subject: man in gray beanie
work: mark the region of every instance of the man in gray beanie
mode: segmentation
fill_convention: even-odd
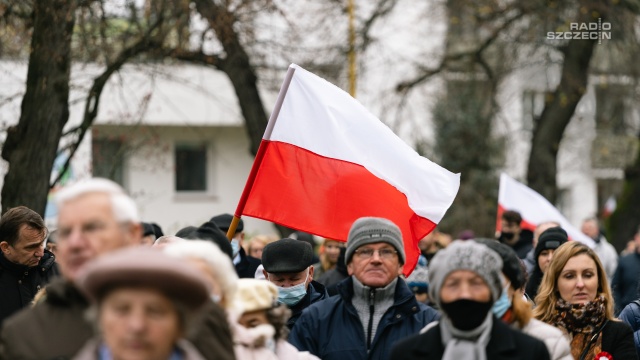
[[[301,351],[308,351],[324,360],[333,359],[388,359],[391,346],[398,340],[416,333],[427,324],[437,319],[437,312],[428,306],[417,302],[412,292],[401,277],[405,256],[401,230],[392,222],[384,218],[363,217],[354,222],[348,235],[345,261],[350,276],[337,285],[339,294],[312,305],[305,310],[294,326],[288,340]]]
[[[491,309],[493,304],[501,295],[503,286],[501,276],[503,262],[498,254],[486,246],[477,243],[471,240],[463,241],[458,240],[436,254],[429,265],[429,295],[442,311],[442,317],[439,322],[424,329],[421,334],[412,336],[396,344],[391,353],[391,359],[441,359],[445,360],[536,359],[549,359],[549,354],[543,342],[513,329],[495,317]]]

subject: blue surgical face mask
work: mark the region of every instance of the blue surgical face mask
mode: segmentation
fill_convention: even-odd
[[[508,296],[508,291],[510,284],[509,282],[503,289],[502,293],[500,297],[493,305],[492,310],[495,315],[499,318],[503,316],[512,305],[511,301]]]
[[[232,254],[234,258],[237,254],[238,254],[240,249],[239,242],[237,239],[233,239],[231,240]]]
[[[282,287],[278,286],[278,301],[287,305],[287,306],[291,306],[295,305],[301,301],[307,293],[306,284],[309,276],[309,272],[307,272],[307,276],[305,280],[301,283],[294,286],[288,287]]]

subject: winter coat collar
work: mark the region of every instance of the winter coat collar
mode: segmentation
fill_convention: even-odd
[[[400,313],[399,316],[394,317],[392,322],[400,321],[403,317],[401,314],[405,314],[405,316],[410,316],[420,311],[420,307],[413,293],[406,284],[404,280],[398,277],[394,295],[394,302],[391,308],[396,308],[396,311]],[[337,284],[338,294],[344,301],[346,303],[352,306],[352,300],[354,295],[352,275],[344,280]]]
[[[61,277],[53,280],[46,288],[47,293],[46,298],[47,303],[56,306],[61,306],[70,307],[75,305],[79,305],[83,307],[88,307],[89,303],[87,299],[74,284]]]
[[[16,275],[26,272],[33,268],[42,268],[43,271],[48,271],[52,267],[55,262],[55,257],[52,253],[47,250],[44,250],[44,254],[37,266],[30,267],[23,265],[14,263],[10,261],[0,251],[0,269],[4,270]]]

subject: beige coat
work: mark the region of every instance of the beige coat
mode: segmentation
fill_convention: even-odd
[[[565,334],[559,329],[536,319],[532,319],[525,327],[520,330],[526,334],[536,338],[544,342],[549,352],[551,360],[573,360],[571,353],[570,343]]]
[[[271,347],[275,348],[275,352],[270,348],[269,339],[273,339],[275,332],[274,328],[270,325],[261,325],[251,329],[247,329],[237,323],[232,325],[232,329],[234,337],[234,347],[236,358],[244,360],[317,360],[320,359],[306,351],[301,352],[292,345],[281,339],[277,340]]]

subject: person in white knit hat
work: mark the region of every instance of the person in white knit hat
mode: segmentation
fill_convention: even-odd
[[[285,304],[278,304],[278,290],[276,286],[266,280],[248,279],[240,279],[237,284],[238,288],[236,295],[236,307],[241,313],[237,324],[232,324],[232,329],[234,333],[234,347],[237,359],[253,359],[268,360],[272,359],[289,360],[314,360],[319,359],[307,352],[301,352],[285,341],[289,331],[286,322],[290,315],[290,311]]]

